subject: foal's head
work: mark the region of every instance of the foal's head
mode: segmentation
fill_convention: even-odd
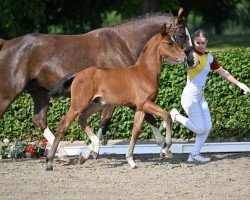
[[[158,46],[158,49],[161,59],[168,62],[169,64],[173,64],[184,63],[186,56],[179,46],[173,39],[170,35],[172,25],[171,24],[168,28],[166,24],[164,24],[161,31],[160,37],[160,42]]]

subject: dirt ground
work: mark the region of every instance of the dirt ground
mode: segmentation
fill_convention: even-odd
[[[138,166],[138,169],[131,169],[125,160],[125,155],[101,155],[97,160],[91,159],[82,165],[78,165],[78,157],[71,157],[71,164],[67,166],[57,162],[54,163],[54,171],[45,171],[45,159],[36,159],[12,161],[8,160],[0,161],[0,200],[15,199],[51,199],[55,200],[88,199],[88,200],[127,199],[131,200],[136,199],[150,200],[167,199],[175,200],[186,199],[227,199],[243,200],[250,199],[250,152],[246,153],[242,153],[204,154],[212,158],[212,162],[205,164],[190,164],[186,162],[188,154],[174,154],[174,158],[162,160],[157,154],[145,155],[135,155],[134,159]]]

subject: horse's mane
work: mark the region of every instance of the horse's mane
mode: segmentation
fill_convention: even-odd
[[[125,20],[120,23],[113,25],[107,26],[107,28],[111,28],[124,25],[130,23],[145,21],[145,20],[158,18],[163,17],[171,17],[175,16],[171,13],[173,12],[167,13],[155,12],[157,13],[148,13],[144,15],[139,16],[129,19]]]

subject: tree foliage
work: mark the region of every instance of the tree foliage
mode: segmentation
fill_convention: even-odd
[[[250,18],[248,13],[250,8],[250,4],[249,1],[245,0],[215,0],[217,1],[209,0],[203,1],[195,0],[191,0],[187,1],[183,0],[180,0],[180,5],[186,8],[188,12],[193,12],[196,17],[197,17],[197,15],[202,17],[202,23],[207,26],[208,25],[213,26],[216,34],[222,34],[223,32],[223,23],[229,20],[239,23],[240,21],[243,26],[241,28],[247,27],[247,23],[249,22]]]
[[[0,7],[0,37],[7,39],[33,32],[70,34],[77,34],[86,32],[100,27],[103,25],[107,25],[118,22],[122,20],[127,19],[150,12],[169,12],[172,10],[175,14],[181,6],[188,11],[188,13],[192,12],[195,17],[200,16],[202,19],[202,23],[209,24],[214,27],[217,34],[222,32],[223,23],[227,20],[233,20],[227,25],[236,27],[240,23],[240,28],[244,28],[250,22],[250,18],[248,13],[250,8],[250,4],[248,0],[219,0],[215,1],[209,0],[205,1],[193,0],[186,1],[182,0],[175,0],[171,1],[159,0],[154,1],[148,0],[129,0],[125,1],[115,0],[73,0],[75,1],[67,0],[1,0]],[[197,24],[191,24],[192,26]]]

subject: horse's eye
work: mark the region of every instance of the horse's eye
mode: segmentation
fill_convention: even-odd
[[[182,34],[178,36],[182,39],[185,39],[186,35],[184,34]]]

